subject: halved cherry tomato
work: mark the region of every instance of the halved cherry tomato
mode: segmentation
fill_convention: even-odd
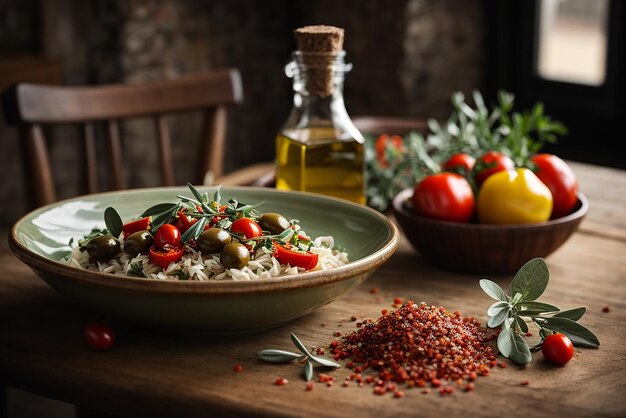
[[[111,348],[115,341],[115,334],[109,325],[99,322],[86,324],[83,330],[83,337],[86,344],[90,349],[97,351],[105,351]]]
[[[571,168],[561,159],[555,155],[547,154],[538,154],[530,159],[537,167],[535,173],[539,178],[550,190],[553,197],[553,208],[551,218],[557,218],[570,214],[577,202],[578,183],[575,175]]]
[[[398,135],[391,135],[384,134],[379,136],[377,140],[375,145],[377,158],[381,166],[385,167],[388,165],[387,156],[387,147],[390,146],[399,152],[404,152],[404,145],[403,138]]]
[[[496,172],[503,171],[513,170],[515,166],[514,162],[507,156],[497,151],[489,151],[477,159],[474,166],[476,184],[480,187],[487,178]]]
[[[233,222],[231,228],[231,232],[236,233],[242,234],[248,239],[262,235],[262,230],[260,226],[253,220],[249,218],[239,218]]]
[[[179,245],[177,246],[167,246],[167,248],[159,248],[153,244],[150,248],[150,261],[166,270],[170,263],[179,261],[184,254],[184,247]]]
[[[178,220],[175,226],[179,229],[181,233],[183,233],[188,230],[191,226],[197,222],[196,218],[189,219],[186,214],[182,211],[179,211],[177,215],[178,216]]]
[[[179,246],[181,238],[181,233],[179,229],[175,226],[170,224],[163,224],[157,231],[154,238],[154,243],[157,247],[161,248],[165,248],[167,246]]]
[[[460,174],[466,174],[470,172],[474,165],[476,161],[473,157],[468,154],[462,153],[458,153],[453,155],[444,163],[442,167],[444,171],[454,172]]]
[[[293,267],[300,267],[309,270],[314,268],[317,264],[319,256],[316,254],[309,251],[296,251],[280,244],[274,244],[274,257],[282,264],[288,264]]]
[[[453,173],[439,173],[425,177],[420,183],[415,186],[412,201],[416,213],[422,216],[454,222],[469,222],[473,216],[474,210],[474,197],[472,189],[469,183],[463,176]]]
[[[150,216],[133,221],[129,222],[123,225],[122,230],[125,238],[130,235],[136,232],[145,230],[149,230],[151,220]]]

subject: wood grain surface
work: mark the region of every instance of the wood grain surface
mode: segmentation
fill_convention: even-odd
[[[256,351],[266,348],[293,349],[288,332],[295,332],[308,347],[328,347],[336,331],[346,334],[356,328],[350,316],[377,318],[396,296],[459,310],[465,315],[484,318],[491,301],[478,287],[479,276],[445,272],[427,264],[403,238],[397,253],[365,283],[336,301],[299,320],[255,336],[213,338],[207,335],[167,333],[159,330],[147,329],[110,318],[119,336],[115,347],[107,353],[94,353],[83,346],[81,335],[82,326],[99,315],[65,300],[4,249],[0,256],[3,267],[0,281],[0,382],[82,406],[121,416],[365,416],[381,416],[582,417],[626,416],[626,355],[623,348],[626,337],[626,261],[626,207],[623,203],[625,189],[611,190],[626,181],[626,175],[621,171],[574,165],[584,187],[590,187],[591,212],[579,231],[560,249],[547,259],[551,274],[550,284],[542,299],[564,308],[586,306],[588,311],[581,322],[596,332],[601,342],[601,349],[577,349],[574,357],[565,367],[554,367],[543,360],[540,353],[535,353],[531,364],[523,368],[504,360],[506,368],[495,367],[488,377],[479,378],[474,391],[441,398],[436,392],[425,395],[418,389],[406,389],[404,399],[373,395],[371,386],[340,385],[351,372],[344,367],[331,373],[337,379],[332,388],[316,382],[312,391],[306,391],[299,364],[273,365],[257,360]],[[504,287],[509,285],[511,276],[490,277]],[[290,382],[284,386],[274,386],[275,379],[285,377]],[[233,372],[236,363],[244,367],[242,372]],[[607,184],[594,183],[593,178],[606,179]],[[602,312],[608,304],[611,312]],[[369,293],[376,286],[378,294]],[[519,384],[529,379],[529,386]]]

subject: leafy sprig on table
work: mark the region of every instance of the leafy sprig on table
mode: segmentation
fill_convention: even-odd
[[[309,352],[303,344],[294,333],[290,333],[291,340],[298,349],[301,354],[282,350],[272,349],[268,349],[260,351],[257,354],[262,360],[273,363],[287,363],[295,360],[300,362],[305,360],[303,373],[306,381],[312,380],[314,367],[321,367],[340,368],[340,365],[323,357],[315,356]]]
[[[543,103],[536,103],[530,111],[514,112],[514,95],[505,91],[498,92],[498,103],[490,109],[486,106],[481,94],[476,90],[473,95],[474,107],[467,103],[462,92],[455,92],[450,99],[454,109],[450,117],[444,124],[434,119],[428,119],[429,133],[425,137],[421,134],[413,132],[403,137],[403,146],[400,150],[390,141],[385,146],[385,165],[378,160],[376,152],[376,137],[367,134],[365,138],[368,205],[380,211],[386,210],[391,199],[402,190],[413,186],[427,175],[440,171],[440,164],[448,160],[453,154],[462,152],[477,157],[491,150],[499,151],[511,157],[517,166],[529,166],[529,158],[540,150],[546,142],[555,143],[558,137],[567,133],[565,126],[545,115]]]
[[[510,296],[496,283],[487,279],[480,279],[480,286],[489,296],[497,301],[490,306],[487,311],[489,318],[487,325],[492,328],[501,327],[501,331],[497,340],[497,347],[502,355],[519,364],[528,364],[531,360],[531,352],[539,349],[544,339],[552,333],[561,333],[567,336],[575,346],[591,348],[598,348],[600,343],[597,337],[589,329],[576,322],[586,313],[586,308],[582,307],[562,311],[555,305],[537,301],[547,287],[549,280],[549,272],[545,261],[541,258],[535,258],[526,263],[516,274],[511,284]],[[541,341],[531,349],[522,335],[530,330],[524,318],[526,318],[539,329]]]

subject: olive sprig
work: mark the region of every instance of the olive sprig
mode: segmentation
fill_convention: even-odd
[[[546,289],[549,279],[549,272],[545,261],[541,258],[535,258],[526,263],[516,274],[511,284],[511,296],[507,295],[499,285],[492,281],[482,278],[479,283],[481,288],[492,298],[496,300],[487,310],[488,319],[487,326],[491,328],[501,328],[497,341],[497,347],[502,355],[519,364],[527,364],[532,360],[531,352],[539,349],[546,337],[554,333],[560,333],[566,335],[576,347],[598,348],[600,343],[597,337],[589,329],[576,322],[586,313],[586,308],[582,307],[561,311],[559,307],[547,303],[536,301]],[[530,331],[524,318],[529,318],[532,323],[539,328],[541,341],[531,349],[522,335]]]
[[[274,363],[287,363],[295,360],[299,362],[306,360],[304,367],[303,374],[306,381],[312,380],[314,367],[319,367],[340,368],[340,365],[323,357],[315,356],[309,352],[303,344],[294,333],[290,333],[291,340],[301,353],[295,353],[283,350],[269,349],[259,351],[257,354],[263,361]]]

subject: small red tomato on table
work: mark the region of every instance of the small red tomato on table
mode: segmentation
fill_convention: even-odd
[[[548,336],[542,341],[541,350],[543,355],[547,360],[556,364],[563,365],[567,363],[573,356],[574,352],[573,344],[569,338],[562,334],[557,333]]]
[[[115,334],[112,328],[106,324],[98,322],[86,324],[83,330],[83,337],[86,344],[89,348],[95,351],[105,351],[111,348],[115,342]]]
[[[474,197],[472,189],[468,181],[460,175],[453,173],[439,173],[426,177],[415,186],[412,201],[415,211],[422,216],[453,222],[469,222],[472,218],[474,211]]]
[[[513,170],[515,167],[513,160],[501,152],[495,151],[489,151],[481,156],[477,159],[473,168],[476,184],[480,187],[485,180],[494,173],[507,170]]]
[[[578,183],[575,175],[567,163],[555,155],[549,154],[538,154],[530,159],[536,165],[537,169],[535,173],[539,178],[551,191],[553,198],[553,209],[551,218],[556,218],[564,216],[572,212],[577,202]]]

